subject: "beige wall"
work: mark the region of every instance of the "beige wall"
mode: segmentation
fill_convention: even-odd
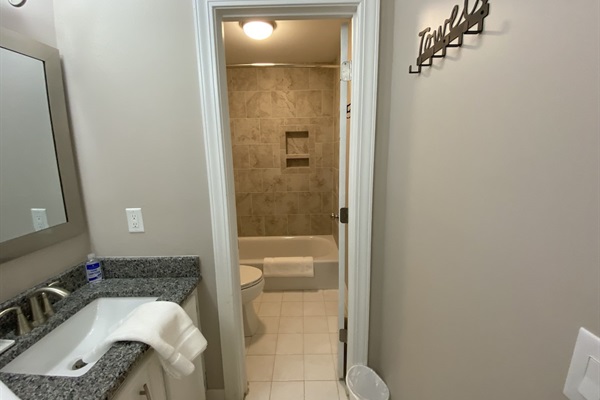
[[[200,255],[203,280],[200,285],[200,309],[203,331],[210,345],[205,353],[209,388],[223,388],[223,383],[216,301],[215,268],[213,258],[207,177],[201,124],[192,0],[165,2],[151,0],[83,2],[70,0],[55,0],[55,9],[58,45],[62,52],[72,120],[93,249],[100,256]],[[145,233],[128,233],[125,212],[125,207],[142,207]]]
[[[0,2],[0,27],[8,29],[23,34],[35,40],[56,48],[56,37],[53,4],[53,0],[46,1],[27,1],[25,5],[21,7],[14,7],[7,1]]]
[[[69,240],[49,247],[0,265],[0,302],[6,300],[31,287],[83,261],[90,248],[89,235],[85,233]],[[56,38],[53,5],[51,0],[39,2],[31,1],[21,8],[15,8],[7,2],[0,2],[0,26],[14,31],[51,46],[56,47]]]
[[[370,363],[389,384],[393,400],[563,400],[562,390],[579,326],[600,334],[599,191],[599,1],[585,0],[576,3],[537,0],[492,2],[483,36],[466,37],[463,49],[449,49],[445,60],[434,59],[434,67],[417,76],[407,74],[408,64],[416,60],[419,30],[447,19],[454,3],[431,0],[383,1],[377,131]]]
[[[337,118],[337,109],[334,105],[334,92],[337,88],[334,70],[325,68],[227,68],[238,224],[239,236],[326,235],[333,233],[330,215],[333,210],[334,173],[334,122]],[[298,167],[292,162],[307,161],[309,166]],[[288,156],[304,156],[304,161]]]

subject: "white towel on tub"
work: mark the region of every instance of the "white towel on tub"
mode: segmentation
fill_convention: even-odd
[[[307,257],[265,257],[263,263],[263,277],[314,277],[314,269],[313,256]]]

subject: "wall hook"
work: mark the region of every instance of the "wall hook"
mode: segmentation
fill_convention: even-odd
[[[419,74],[424,66],[432,66],[433,58],[445,58],[447,47],[461,47],[463,43],[463,36],[479,34],[483,32],[484,24],[484,20],[489,14],[490,7],[489,0],[476,0],[470,12],[469,0],[464,0],[463,9],[459,16],[459,6],[455,5],[452,10],[450,17],[443,22],[438,28],[433,30],[430,26],[419,32],[420,41],[419,52],[416,62],[416,67],[413,71],[412,64],[409,68],[409,74]]]

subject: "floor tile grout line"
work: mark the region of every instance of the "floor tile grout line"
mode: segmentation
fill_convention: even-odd
[[[271,376],[271,381],[260,381],[268,383],[269,391],[269,400],[273,395],[273,386],[275,382],[282,383],[302,383],[303,391],[303,399],[306,399],[306,392],[307,384],[313,384],[319,382],[332,382],[335,386],[336,399],[343,398],[347,399],[346,393],[339,393],[344,382],[337,379],[307,380],[305,374],[306,356],[318,356],[330,358],[335,377],[337,377],[336,368],[337,348],[331,344],[331,335],[336,333],[330,331],[330,318],[335,317],[326,312],[324,315],[306,315],[303,311],[302,315],[284,315],[280,312],[279,314],[271,316],[259,315],[259,319],[264,318],[278,318],[276,332],[257,332],[258,335],[274,335],[276,339],[276,344],[279,339],[280,335],[301,335],[303,349],[301,353],[293,354],[285,354],[277,353],[277,343],[276,345],[275,354],[264,354],[273,358],[273,364],[270,376]],[[300,356],[303,361],[303,373],[304,379],[300,380],[275,381],[275,359],[279,356],[293,356],[291,355]],[[329,346],[329,351],[324,353],[309,352],[307,353],[304,347],[306,335],[318,335],[325,336],[328,340],[321,342]],[[282,293],[281,301],[261,301],[255,302],[255,307],[258,311],[263,303],[280,303],[289,302],[302,303],[302,309],[306,303],[323,303],[323,308],[328,303],[334,303],[334,301],[329,301],[323,297],[324,291],[320,290],[323,298],[315,301],[306,300],[298,301],[284,301]],[[282,319],[291,318],[299,320],[302,332],[286,333],[281,332]],[[319,319],[327,325],[326,329],[321,328],[322,331],[306,332],[307,318],[312,318]],[[248,348],[245,356],[253,355],[258,356],[263,354],[248,354]],[[249,347],[254,343],[254,338],[251,338]],[[279,305],[280,311],[282,306],[283,305]]]

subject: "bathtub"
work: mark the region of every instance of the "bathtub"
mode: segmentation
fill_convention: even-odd
[[[255,266],[262,270],[264,257],[280,257],[313,256],[314,262],[315,276],[311,278],[277,278],[271,277],[265,278],[265,290],[269,291],[278,290],[330,289],[338,288],[338,249],[333,237],[329,235],[315,235],[313,236],[276,236],[254,237],[239,237],[238,241],[240,264]]]

